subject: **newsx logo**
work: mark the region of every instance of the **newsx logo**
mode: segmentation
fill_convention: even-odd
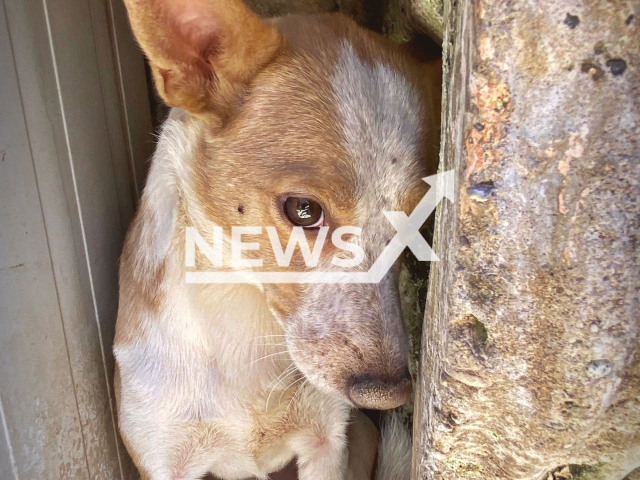
[[[438,261],[439,259],[418,231],[444,196],[453,202],[454,196],[454,170],[423,178],[431,187],[409,216],[401,211],[388,211],[382,212],[396,230],[396,234],[382,252],[367,272],[332,271],[280,272],[267,272],[248,270],[224,271],[186,271],[186,283],[379,283],[407,246],[419,261]],[[303,227],[293,227],[286,249],[283,249],[275,227],[267,225],[266,229],[278,266],[287,268],[298,245],[307,267],[317,267],[330,227],[319,227],[313,250],[308,245]],[[187,227],[185,234],[186,267],[194,268],[196,246],[214,267],[223,267],[223,231],[221,226],[213,226],[213,244],[208,243],[193,227]],[[242,242],[242,236],[262,234],[263,227],[257,226],[232,227],[231,238],[231,267],[245,269],[261,267],[264,262],[259,258],[243,258],[242,251],[259,250],[259,243]],[[344,226],[336,229],[330,238],[336,248],[350,252],[351,258],[332,257],[331,264],[346,269],[356,267],[364,260],[365,252],[359,245],[341,239],[346,234],[360,236],[363,229],[353,226]]]
[[[281,243],[275,227],[270,226],[266,229],[278,266],[283,267],[289,267],[294,251],[298,244],[307,267],[313,267],[317,266],[328,233],[329,227],[324,226],[319,228],[313,250],[309,247],[303,227],[297,226],[293,228],[286,249],[282,249]],[[187,248],[186,263],[187,267],[195,267],[195,249],[196,245],[214,267],[222,267],[223,259],[223,227],[213,226],[213,245],[208,244],[197,231],[194,227],[187,227],[186,236]],[[257,235],[262,234],[262,227],[232,227],[231,246],[231,267],[259,267],[263,266],[263,260],[258,258],[250,259],[242,257],[242,251],[259,249],[259,243],[247,243],[242,241],[242,235]],[[330,240],[338,248],[352,253],[354,257],[346,259],[336,256],[332,257],[332,264],[345,268],[354,267],[360,264],[364,258],[365,252],[359,245],[344,241],[341,236],[348,234],[360,236],[362,231],[360,227],[345,226],[335,229]]]

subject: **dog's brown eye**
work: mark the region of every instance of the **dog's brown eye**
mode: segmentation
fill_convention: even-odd
[[[302,197],[290,197],[285,200],[284,209],[288,218],[294,225],[309,228],[313,228],[322,226],[324,221],[324,212],[321,206],[316,201]]]

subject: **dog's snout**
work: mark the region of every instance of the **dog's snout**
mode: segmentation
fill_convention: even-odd
[[[366,375],[357,376],[353,377],[349,391],[349,396],[352,401],[357,407],[383,410],[395,408],[404,404],[408,399],[412,390],[411,378],[407,370],[400,375],[392,378],[378,376]]]

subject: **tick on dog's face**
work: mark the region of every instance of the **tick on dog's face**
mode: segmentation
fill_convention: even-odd
[[[149,55],[159,91],[168,103],[187,109],[197,119],[199,140],[191,164],[197,209],[227,232],[238,226],[270,226],[274,226],[285,249],[293,227],[303,227],[311,251],[322,227],[328,227],[327,240],[338,227],[353,226],[363,229],[360,236],[342,237],[364,250],[364,260],[350,271],[367,271],[396,232],[382,212],[402,210],[409,215],[428,188],[421,178],[434,171],[436,162],[437,103],[425,84],[426,71],[399,48],[341,16],[289,17],[267,24],[243,11],[230,14],[219,5],[237,3],[190,0],[191,12],[185,19],[151,25],[138,10],[143,0],[129,0],[128,4],[137,36]],[[398,268],[396,264],[379,284],[268,284],[262,285],[270,308],[283,328],[292,359],[312,384],[328,393],[342,396],[358,406],[370,408],[392,408],[405,402],[412,388],[407,369],[406,339],[399,307]],[[346,270],[331,263],[333,256],[352,258],[350,254],[326,241],[316,267],[307,267],[298,248],[288,267],[279,267],[266,235],[250,239],[260,244],[259,254],[265,271],[327,271]],[[169,46],[156,38],[162,27],[178,29],[190,53],[177,52],[175,41]],[[245,65],[235,66],[236,57],[244,57]]]

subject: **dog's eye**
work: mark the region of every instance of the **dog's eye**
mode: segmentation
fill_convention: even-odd
[[[324,212],[321,206],[314,200],[302,197],[290,197],[285,200],[284,207],[285,212],[290,221],[295,225],[307,228],[314,228],[323,226],[324,220]]]

